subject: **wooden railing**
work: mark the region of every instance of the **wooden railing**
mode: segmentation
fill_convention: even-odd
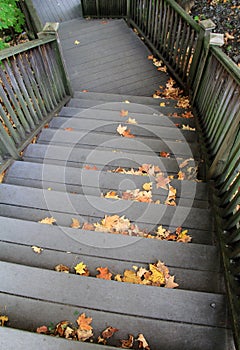
[[[1,82],[0,87],[0,97],[1,101],[0,110],[1,119],[0,126],[0,171],[4,170],[12,159],[20,159],[20,153],[32,139],[60,108],[69,100],[70,90],[68,81],[61,58],[56,37],[55,35],[43,35],[43,38],[22,44],[15,47],[0,51],[0,78]]]
[[[92,17],[124,17],[127,15],[127,0],[117,0],[119,1],[111,0],[81,0],[83,12],[85,17],[91,16]]]
[[[164,61],[170,72],[175,78],[191,96],[193,107],[196,111],[198,123],[205,141],[208,165],[208,177],[213,186],[212,194],[212,202],[215,215],[216,225],[225,273],[226,286],[232,318],[236,348],[240,350],[240,214],[240,101],[240,69],[216,46],[221,36],[210,33],[214,27],[213,21],[204,21],[199,25],[173,0],[127,0],[126,9],[128,23],[138,31],[154,54]],[[94,9],[93,17],[101,17],[101,4],[111,4],[104,16],[111,17],[113,8],[118,4],[119,0],[111,1],[98,1],[98,13]],[[88,2],[90,7],[93,2],[96,6],[97,1]]]

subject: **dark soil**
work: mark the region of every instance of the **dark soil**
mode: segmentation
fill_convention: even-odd
[[[199,20],[210,19],[217,25],[213,32],[220,33],[224,34],[224,40],[225,42],[222,48],[227,55],[232,58],[235,63],[240,67],[240,0],[205,0],[201,1],[194,1],[194,5],[191,9],[191,14],[195,20]]]

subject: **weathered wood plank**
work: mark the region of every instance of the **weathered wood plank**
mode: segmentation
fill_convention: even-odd
[[[33,245],[52,250],[84,255],[89,257],[110,259],[112,261],[116,259],[127,262],[131,261],[134,264],[146,264],[161,259],[170,267],[178,268],[181,264],[181,269],[192,269],[198,271],[205,271],[217,273],[221,271],[219,257],[216,246],[191,243],[192,244],[186,244],[148,239],[142,239],[135,237],[120,235],[112,235],[107,233],[91,232],[78,229],[73,229],[69,227],[62,227],[58,225],[49,226],[34,222],[15,219],[4,217],[0,217],[1,228],[0,231],[0,240],[3,242],[26,245],[26,246]]]
[[[66,193],[11,185],[2,184],[1,191],[0,203],[6,205],[13,205],[27,208],[26,207],[44,210],[49,209],[53,212],[73,214],[77,213],[81,215],[93,217],[100,217],[104,218],[105,215],[125,215],[133,222],[137,221],[143,225],[146,223],[151,224],[153,228],[158,225],[165,225],[176,228],[180,226],[190,230],[195,228],[207,231],[212,227],[211,211],[207,209],[192,208],[179,206],[173,207],[161,204],[141,203],[132,201],[116,200],[101,198],[95,196]]]
[[[220,328],[169,322],[167,321],[147,319],[109,313],[78,307],[66,305],[62,305],[44,301],[24,298],[23,297],[0,294],[0,304],[8,307],[3,311],[8,313],[11,327],[22,327],[27,330],[35,331],[37,327],[44,324],[48,325],[52,322],[55,324],[62,320],[68,320],[74,324],[78,315],[85,312],[87,316],[93,318],[92,324],[94,328],[95,339],[107,326],[112,325],[120,330],[107,342],[116,346],[120,345],[119,339],[127,339],[130,333],[136,336],[140,333],[144,334],[153,350],[159,349],[159,343],[163,348],[174,350],[179,347],[184,350],[198,350],[201,348],[208,350],[216,349],[223,350],[228,349],[233,350],[234,348],[230,330]],[[6,348],[10,350],[14,350],[18,348],[19,343],[25,345],[27,350],[38,349],[54,350],[56,349],[75,350],[75,343],[79,347],[79,343],[65,340],[60,338],[48,337],[36,334],[23,332],[5,327],[0,327],[0,343]],[[81,349],[85,350],[98,349],[103,348],[99,345],[92,345],[88,343],[81,343]],[[24,320],[24,322],[16,317],[16,309]],[[9,344],[13,344],[15,347],[9,348]],[[107,349],[114,350],[108,344]],[[11,337],[12,342],[9,342],[9,337]],[[31,318],[34,313],[34,319]]]
[[[139,285],[133,285],[83,276],[69,275],[41,269],[0,262],[0,278],[1,280],[0,291],[9,294],[15,294],[17,289],[17,295],[38,299],[87,308],[120,314],[157,319],[210,326],[226,327],[226,300],[224,295],[180,290],[171,290],[166,288],[150,287]],[[147,309],[141,301],[149,297],[149,288],[151,288],[151,298],[154,303],[149,303]],[[171,300],[171,308],[169,308],[169,300]],[[98,292],[98,298],[96,298],[96,289]]]

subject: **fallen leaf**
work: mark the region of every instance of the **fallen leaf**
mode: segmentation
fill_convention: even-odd
[[[139,334],[137,340],[139,343],[139,348],[144,348],[142,349],[150,350],[150,348],[144,336],[142,335],[144,334]]]
[[[157,188],[162,188],[168,190],[168,186],[167,185],[171,182],[169,178],[168,177],[164,177],[160,172],[159,174],[157,174],[156,178]]]
[[[70,323],[69,321],[62,321],[58,323],[55,328],[55,335],[60,335],[58,336],[63,337],[66,329]]]
[[[74,129],[70,127],[63,129],[66,131],[73,131]]]
[[[99,271],[99,274],[95,276],[98,278],[107,280],[111,280],[112,275],[109,271],[108,267],[99,267],[95,270]]]
[[[165,73],[167,72],[167,66],[162,66],[164,67],[158,67],[158,69],[156,70],[161,71]]]
[[[128,110],[126,110],[122,109],[120,112],[120,116],[124,117],[128,116]]]
[[[42,334],[46,334],[48,331],[48,327],[43,325],[43,326],[37,328],[36,331],[37,333]]]
[[[34,253],[39,254],[43,251],[43,249],[39,247],[35,246],[33,246],[31,247]]]
[[[118,275],[115,275],[114,280],[120,282],[122,282],[122,276],[120,274],[116,274]]]
[[[110,326],[106,328],[101,334],[101,335],[103,339],[107,339],[111,338],[114,334],[114,333],[118,331],[120,329],[118,329]]]
[[[86,331],[92,330],[91,321],[92,323],[92,318],[90,317],[86,317],[85,313],[83,313],[78,317],[77,322],[77,323],[80,329]]]
[[[197,130],[196,129],[191,127],[188,125],[182,125],[182,130],[193,131]]]
[[[120,123],[117,129],[117,131],[120,135],[124,135],[123,134],[127,129],[127,127],[126,126],[122,126]]]
[[[75,229],[80,228],[81,225],[80,224],[79,220],[75,218],[72,218],[72,222],[71,226],[70,224],[71,228],[77,228]]]
[[[76,332],[78,340],[83,342],[89,339],[93,336],[93,331],[91,330],[86,331],[86,330],[77,329]]]
[[[151,264],[150,263],[149,268],[152,273],[152,274],[149,279],[154,283],[161,285],[164,285],[165,283],[165,277],[162,271],[159,271],[159,270],[155,265]]]
[[[130,129],[127,129],[127,130],[123,132],[123,136],[127,138],[134,138],[136,137],[132,134],[131,133]]]
[[[6,321],[7,323],[9,319],[8,316],[4,315],[0,315],[0,326],[2,326],[3,327]]]
[[[38,222],[42,224],[46,224],[51,225],[57,221],[52,217],[47,217],[39,221]]]
[[[120,340],[121,344],[121,348],[127,349],[131,349],[133,348],[134,340],[134,336],[130,334],[129,335],[129,339],[125,340]]]
[[[108,24],[108,21],[101,21],[101,24],[106,25],[104,24]]]
[[[166,103],[165,102],[161,102],[160,105],[160,107],[165,107],[166,105]]]
[[[85,275],[89,275],[89,273],[86,265],[82,262],[80,263],[78,263],[74,268],[76,272],[76,274]]]
[[[185,230],[181,232],[178,235],[177,242],[182,242],[186,243],[191,242],[192,238],[192,237],[188,235],[188,230]]]
[[[130,104],[130,101],[126,100],[125,99],[124,103],[129,104]]]
[[[137,124],[137,122],[135,118],[133,118],[129,117],[126,123],[131,124]]]
[[[141,278],[138,276],[137,276],[136,272],[135,272],[131,270],[125,270],[124,273],[124,277],[123,275],[122,281],[125,282],[135,284],[141,284]]]
[[[100,170],[94,165],[95,166],[86,165],[84,167],[85,170]]]
[[[154,56],[152,55],[148,55],[148,59],[151,60],[155,59],[154,58]]]
[[[75,40],[74,44],[77,45],[81,44],[80,43],[80,41],[76,40]]]
[[[119,199],[119,197],[115,191],[109,191],[105,196],[104,194],[104,198]]]
[[[2,183],[4,179],[6,172],[7,171],[3,171],[0,175],[0,183]]]
[[[74,329],[68,326],[67,326],[65,331],[64,336],[66,339],[71,339],[75,338],[75,333]]]
[[[58,264],[60,265],[55,266],[55,271],[60,272],[69,273],[70,270],[69,267],[66,266],[62,264]]]
[[[160,157],[167,158],[171,157],[170,156],[170,153],[166,152],[160,152]]]
[[[86,89],[85,89],[81,91],[84,93],[86,93],[90,91]]]
[[[190,161],[191,161],[195,160],[193,158],[189,158],[185,160],[180,164],[179,165],[180,170],[181,169],[188,165]]]
[[[181,171],[179,171],[178,174],[178,180],[184,180],[185,178],[185,174]]]
[[[82,230],[86,230],[93,231],[95,230],[95,228],[93,224],[89,223],[88,224],[87,222],[83,224]]]
[[[174,281],[175,276],[171,276],[167,279],[166,280],[165,288],[167,288],[171,289],[179,287],[180,286],[176,283]]]
[[[148,182],[150,183],[144,183],[143,185],[143,189],[146,191],[148,191],[152,190],[152,182]]]

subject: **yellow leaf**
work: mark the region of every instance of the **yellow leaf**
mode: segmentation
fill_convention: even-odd
[[[124,103],[129,104],[130,102],[131,101],[125,100]]]
[[[161,102],[160,105],[160,107],[165,107],[166,106],[165,102]]]
[[[127,129],[127,127],[126,126],[122,126],[120,123],[117,129],[117,132],[121,135],[125,134],[124,133]]]
[[[78,219],[74,218],[72,218],[72,221],[71,228],[77,228],[75,229],[80,228],[80,223]]]
[[[137,271],[138,270],[138,266],[133,265],[132,267],[134,271]]]
[[[53,189],[50,187],[49,186],[48,191],[51,191]]]
[[[150,183],[144,183],[143,185],[143,189],[146,191],[148,191],[152,190],[152,182],[148,182]]]
[[[137,124],[137,122],[135,118],[133,118],[129,117],[126,123],[131,124]]]
[[[4,326],[4,323],[8,321],[9,320],[8,316],[4,315],[0,315],[0,326]]]
[[[62,264],[58,264],[60,265],[55,266],[55,271],[60,272],[69,273],[69,269],[70,271],[69,267],[66,266]]]
[[[51,225],[57,221],[52,217],[47,217],[43,219],[38,222],[42,224],[47,224]]]
[[[185,130],[191,131],[195,131],[196,129],[191,127],[188,125],[182,125],[182,129]]]
[[[77,45],[81,44],[80,43],[80,41],[76,40],[75,40],[74,44]]]
[[[151,265],[150,263],[149,268],[152,273],[152,274],[149,279],[150,280],[154,283],[163,284],[165,284],[165,278],[163,272],[159,271],[159,269],[155,266],[152,264]]]
[[[122,282],[122,278],[120,274],[117,274],[114,278],[115,281]]]
[[[79,263],[74,267],[74,268],[76,272],[76,274],[78,274],[82,275],[86,273],[87,267],[83,262]]]
[[[35,246],[30,247],[32,248],[33,252],[37,253],[35,254],[39,254],[44,250],[42,248]]]
[[[124,282],[136,284],[141,284],[141,278],[138,276],[137,276],[135,272],[131,270],[125,270],[124,272],[124,276],[122,280]]]
[[[106,198],[119,199],[119,198],[116,192],[114,191],[111,191],[107,192],[107,194],[103,197]]]

